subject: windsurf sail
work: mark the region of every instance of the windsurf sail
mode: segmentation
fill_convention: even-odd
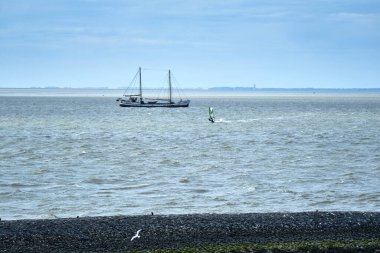
[[[212,123],[216,122],[215,121],[214,111],[212,107],[209,107],[209,121]]]

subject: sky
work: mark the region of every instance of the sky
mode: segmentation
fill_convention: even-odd
[[[148,0],[144,1],[114,0],[0,0],[0,88],[46,87],[50,86],[78,88],[83,87],[104,87],[115,88],[128,86],[140,66],[143,68],[143,77],[153,83],[157,76],[161,80],[170,68],[182,88],[206,88],[218,86],[236,86],[264,88],[380,88],[380,0],[374,0],[209,0],[178,1],[174,0]]]

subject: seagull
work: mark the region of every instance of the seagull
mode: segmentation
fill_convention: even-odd
[[[131,242],[132,241],[136,238],[140,238],[139,232],[140,234],[141,229],[137,231],[135,235],[131,238]]]

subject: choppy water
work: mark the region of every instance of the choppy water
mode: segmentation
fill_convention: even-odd
[[[0,217],[4,219],[43,218],[129,214],[211,213],[338,210],[380,211],[380,93],[285,94],[275,93],[245,96],[211,96],[207,98],[194,95],[189,108],[167,109],[122,108],[115,105],[114,96],[76,96],[66,94],[38,96],[38,91],[31,96],[21,96],[9,93],[0,97]],[[215,124],[208,123],[208,106],[213,106],[217,120]]]

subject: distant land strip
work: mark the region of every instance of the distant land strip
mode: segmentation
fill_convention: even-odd
[[[265,88],[245,87],[230,87],[226,86],[228,87],[212,87],[207,90],[222,91],[333,91],[346,92],[344,91],[351,92],[380,92],[380,88]]]
[[[198,88],[183,88],[180,90],[190,90],[194,91],[198,90],[200,91],[204,90],[217,91],[280,91],[287,92],[285,91],[302,92],[302,91],[309,92],[316,92],[320,91],[331,92],[380,92],[380,88],[261,88],[238,86],[220,86],[222,87]],[[105,87],[61,87],[51,86],[39,87],[35,87],[23,87],[25,88],[19,87],[0,87],[0,89],[16,89],[14,90],[23,89],[69,89],[78,90],[82,89],[95,90],[124,90],[128,87],[118,87],[114,88],[103,86]],[[146,87],[145,90],[163,90],[160,88]]]

